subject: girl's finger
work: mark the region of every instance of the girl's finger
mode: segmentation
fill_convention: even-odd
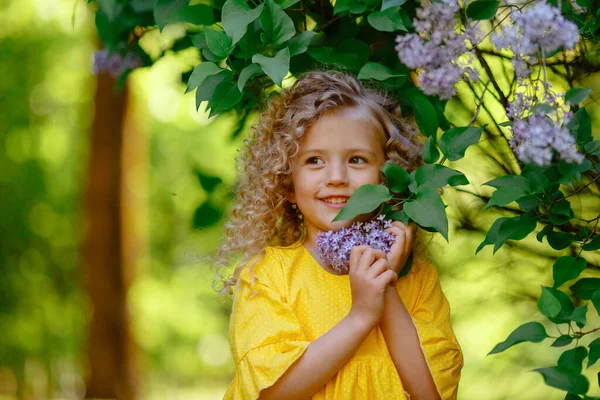
[[[391,248],[395,249],[397,247],[404,249],[405,248],[406,240],[406,235],[405,231],[397,227],[391,227],[387,229],[396,236],[396,240]]]
[[[391,270],[387,270],[382,273],[377,277],[375,279],[376,282],[381,285],[385,287],[387,285],[395,286],[397,281],[398,281],[398,277],[396,273],[395,272]]]
[[[359,268],[361,271],[365,271],[377,260],[386,257],[386,253],[381,250],[377,250],[370,247],[367,247],[363,253],[359,261],[358,262],[360,266]]]
[[[365,250],[369,248],[369,246],[367,245],[362,245],[360,246],[356,246],[351,249],[350,256],[350,269],[351,269],[353,273],[358,272],[359,268],[360,270],[359,262]]]
[[[380,258],[372,264],[369,268],[367,272],[367,276],[372,279],[373,279],[379,276],[380,274],[389,269],[389,263],[386,258]]]

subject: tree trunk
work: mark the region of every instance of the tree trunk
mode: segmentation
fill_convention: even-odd
[[[126,301],[130,277],[126,271],[123,253],[123,238],[121,202],[121,193],[123,174],[121,160],[122,154],[124,125],[127,108],[128,85],[117,93],[114,80],[106,74],[99,74],[97,82],[97,90],[95,98],[95,114],[91,138],[85,209],[85,280],[92,309],[91,319],[88,329],[88,366],[86,388],[86,398],[113,398],[133,400],[137,397],[133,376],[133,347],[130,335],[129,320]]]

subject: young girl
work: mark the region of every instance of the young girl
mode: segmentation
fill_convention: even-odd
[[[316,233],[350,226],[353,221],[331,222],[355,190],[362,185],[383,183],[380,167],[386,162],[396,163],[410,172],[422,164],[416,130],[400,118],[400,109],[395,101],[363,86],[355,78],[344,73],[330,71],[305,73],[290,87],[270,99],[242,150],[239,160],[241,167],[236,204],[226,228],[226,242],[218,253],[225,264],[236,251],[244,256],[231,279],[225,280],[221,294],[229,294],[235,289],[230,325],[230,340],[236,367],[235,376],[224,396],[224,400],[277,399],[420,399],[455,399],[463,361],[461,350],[451,327],[449,306],[439,284],[437,272],[414,241],[415,229],[396,221],[390,230],[397,238],[389,253],[359,245],[351,250],[349,274],[339,275],[320,261],[315,249]],[[398,280],[397,276],[412,249],[414,256],[412,271]]]

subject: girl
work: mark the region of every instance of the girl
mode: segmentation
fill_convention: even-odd
[[[398,103],[372,90],[366,89],[353,77],[344,73],[331,71],[306,73],[291,87],[272,97],[244,145],[240,159],[241,171],[236,204],[226,228],[226,242],[218,252],[224,265],[232,254],[241,252],[244,258],[231,279],[225,281],[221,294],[231,294],[232,287],[236,287],[230,323],[230,340],[237,371],[223,399],[344,399],[455,399],[463,361],[462,353],[451,327],[449,305],[440,287],[436,270],[415,245],[412,271],[401,279],[396,278],[413,247],[415,229],[396,221],[390,230],[397,238],[389,254],[360,245],[351,250],[349,274],[341,275],[323,265],[315,251],[315,236],[319,232],[350,226],[353,221],[331,222],[355,190],[362,185],[383,183],[380,167],[386,162],[396,163],[410,172],[422,164],[416,130],[401,119]]]

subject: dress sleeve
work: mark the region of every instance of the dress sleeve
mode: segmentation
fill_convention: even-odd
[[[451,327],[450,312],[450,306],[441,288],[436,268],[427,259],[420,259],[416,280],[421,287],[414,308],[410,314],[417,330],[423,352],[440,396],[442,400],[456,399],[461,371],[464,363],[460,346]]]
[[[247,268],[243,269],[239,278],[233,303],[229,329],[231,348],[236,367],[235,375],[225,394],[224,400],[248,400],[257,399],[260,391],[274,384],[296,360],[300,358],[310,343],[307,339],[293,310],[286,300],[282,263],[272,248],[266,248],[264,256],[253,266],[253,273],[257,279],[252,282],[253,277]]]

